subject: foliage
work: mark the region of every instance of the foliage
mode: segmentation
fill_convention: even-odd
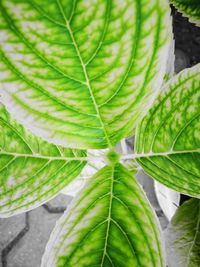
[[[200,201],[197,199],[191,199],[182,205],[177,211],[169,225],[166,232],[166,239],[168,259],[168,263],[169,267],[177,266],[178,267],[196,267],[200,265],[199,249],[200,245],[199,241],[200,239],[199,232],[200,234]]]
[[[165,1],[155,1],[154,6],[146,0],[134,2],[128,1],[118,5],[118,1],[114,1],[112,5],[104,1],[96,0],[90,7],[90,2],[85,0],[76,5],[73,11],[73,4],[50,1],[47,11],[42,1],[3,1],[1,8],[0,29],[3,36],[1,53],[2,57],[0,71],[4,74],[2,80],[2,100],[8,109],[17,119],[34,133],[57,145],[79,148],[99,148],[112,147],[122,138],[132,133],[141,117],[145,114],[147,103],[151,104],[161,86],[166,69],[166,63],[171,35],[171,28],[169,14],[169,8]]]
[[[87,176],[87,181],[80,194],[74,198],[69,208],[56,225],[48,244],[42,262],[42,267],[71,266],[164,267],[165,262],[160,230],[156,217],[135,178],[137,163],[151,176],[160,182],[180,192],[196,197],[200,197],[200,115],[200,64],[184,71],[170,79],[173,74],[174,47],[169,4],[167,0],[139,0],[133,1],[107,0],[51,0],[47,1],[31,0],[1,0],[0,5],[0,80],[1,84],[0,129],[0,217],[7,217],[32,209],[51,199],[68,185],[74,193],[72,184]],[[119,155],[115,150],[117,143],[122,139],[135,134],[135,153],[131,155]],[[198,7],[191,2],[191,7],[185,13],[197,19]],[[95,149],[101,149],[98,154]]]
[[[170,0],[173,5],[178,8],[178,10],[184,14],[185,16],[189,18],[189,20],[199,26],[200,26],[200,1],[198,0]]]
[[[94,176],[64,215],[55,228],[48,245],[46,253],[44,257],[42,266],[55,266],[56,259],[58,258],[57,266],[83,266],[86,264],[89,266],[126,266],[164,266],[159,241],[158,232],[155,225],[152,212],[142,191],[132,175],[120,164],[116,164],[113,166],[107,166],[102,169]]]
[[[1,191],[0,196],[0,211],[1,217],[5,217],[35,208],[36,207],[56,195],[61,189],[69,184],[81,171],[86,163],[85,158],[87,152],[84,151],[59,147],[48,143],[40,138],[34,136],[27,130],[20,125],[14,120],[10,116],[3,106],[0,104],[0,130],[1,134],[0,145],[1,149],[0,154],[0,176],[1,174],[0,187]]]
[[[188,70],[185,70],[173,78],[163,87],[162,91],[153,105],[138,127],[136,135],[136,155],[138,163],[142,166],[145,171],[160,182],[182,193],[193,196],[200,197],[200,149],[200,115],[199,111],[200,99],[200,64]]]

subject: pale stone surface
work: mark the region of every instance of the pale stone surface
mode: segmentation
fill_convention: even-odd
[[[49,214],[45,209],[41,207],[29,213],[30,229],[14,248],[11,251],[8,256],[8,267],[40,267],[40,261],[51,232],[54,226],[56,221],[62,214]]]
[[[22,215],[18,215],[8,218],[4,219],[0,219],[0,250],[2,250],[20,231],[25,225],[25,216],[24,214]]]
[[[4,219],[0,219],[0,267],[4,267],[2,265],[2,261],[1,254],[2,256],[2,251],[17,235],[25,226],[25,216],[24,214],[22,215],[18,215],[10,218]]]
[[[6,257],[7,261],[7,266],[4,262],[4,266],[2,264],[2,259],[0,259],[0,267],[38,267],[40,266],[41,259],[47,242],[54,227],[56,222],[62,214],[62,210],[67,207],[72,197],[65,196],[61,194],[59,196],[47,203],[49,210],[43,207],[40,207],[34,210],[29,212],[28,217],[28,222],[29,226],[27,232],[21,237],[17,241]],[[21,214],[7,219],[0,219],[0,252],[2,255],[2,250],[15,238],[26,225],[25,218],[25,214]]]

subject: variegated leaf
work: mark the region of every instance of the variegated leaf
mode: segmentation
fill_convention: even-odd
[[[166,246],[168,258],[168,267],[196,267],[200,266],[200,253],[199,255],[200,247],[200,199],[191,199],[183,204],[177,211],[171,222],[168,227],[165,233],[166,239]]]
[[[64,194],[66,195],[75,196],[81,191],[81,190],[85,185],[88,179],[90,178],[102,168],[106,165],[106,152],[108,152],[108,149],[104,149],[99,150],[87,150],[87,164],[84,168],[80,175],[76,177],[76,179],[60,192]]]
[[[49,144],[41,139],[34,136],[30,132],[26,130],[14,120],[10,116],[3,106],[0,104],[0,217],[6,217],[32,209],[40,205],[53,197],[62,189],[72,181],[81,171],[85,164],[86,151],[68,149]]]
[[[200,197],[200,63],[193,68],[185,70],[167,83],[154,105],[143,120],[137,130],[136,139],[136,157],[138,162],[148,174],[167,186],[180,192],[193,196]]]
[[[167,0],[140,0],[135,1],[107,0],[81,0],[77,1],[67,0],[40,1],[36,0],[1,0],[0,5],[0,56],[0,75],[2,100],[8,109],[20,122],[28,127],[34,133],[57,145],[81,148],[103,148],[115,145],[121,138],[130,134],[150,106],[162,83],[166,70],[167,61],[172,37],[171,21],[169,13],[169,5]]]
[[[140,187],[130,173],[119,163],[114,166],[106,166],[93,177],[91,179],[80,195],[76,198],[67,211],[61,218],[57,224],[52,234],[42,261],[42,267],[65,267],[101,266],[140,267],[156,267],[165,266],[162,255],[162,250],[157,229],[152,211]]]
[[[194,23],[198,26],[200,26],[200,1],[198,0],[170,0],[171,3],[181,12],[187,17],[188,17],[190,21]]]

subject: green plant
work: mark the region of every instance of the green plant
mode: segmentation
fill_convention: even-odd
[[[165,0],[143,0],[127,1],[113,0],[75,1],[1,0],[0,5],[0,52],[1,56],[0,67],[1,92],[0,121],[1,136],[0,141],[0,217],[8,217],[34,208],[52,198],[75,179],[79,179],[82,170],[95,162],[103,162],[104,167],[88,180],[85,186],[59,221],[51,237],[42,261],[42,267],[65,266],[117,266],[138,267],[165,266],[160,230],[153,212],[142,190],[135,180],[138,164],[151,176],[162,183],[182,193],[199,198],[200,188],[200,121],[199,117],[200,101],[200,64],[188,69],[173,77],[173,38],[169,3]],[[118,141],[135,134],[135,153],[131,155],[120,155],[114,150]],[[199,3],[195,1],[190,10],[196,11],[195,22],[199,19]],[[93,149],[103,149],[100,157],[95,156]],[[126,164],[127,160],[131,160],[131,164]]]
[[[188,17],[190,21],[200,26],[200,4],[198,0],[171,0],[169,1],[178,8],[184,15]]]

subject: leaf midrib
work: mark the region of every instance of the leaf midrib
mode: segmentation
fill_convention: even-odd
[[[167,179],[166,180],[163,176],[162,179],[160,179],[157,178],[158,181],[160,181],[160,183],[164,183],[166,185],[171,184],[171,188],[177,191],[177,185],[180,191],[180,189],[187,190],[187,193],[191,194],[191,196],[194,196],[194,191],[192,191],[183,185],[181,181],[185,182],[191,186],[193,187],[198,185],[197,184],[190,180],[189,181],[183,178],[182,177],[180,181],[180,176],[177,176],[179,175],[169,173],[168,171],[158,166],[155,162],[150,159],[152,158],[147,158],[147,162],[148,160],[149,162],[163,173],[167,174],[165,175],[170,175],[171,180]],[[145,169],[149,169],[148,170],[153,172],[155,176],[152,177],[159,177],[159,175],[156,175],[156,174],[155,170],[150,168],[142,161],[141,160],[140,165],[145,166]],[[174,186],[174,180],[172,184],[172,181],[175,177],[176,179],[176,186]],[[199,192],[197,192],[196,195],[198,194],[199,197]],[[172,177],[173,175],[173,179]],[[180,184],[181,182],[181,186]]]
[[[47,156],[35,153],[34,154],[18,153],[11,152],[7,152],[3,150],[0,150],[0,156],[2,155],[6,155],[16,157],[34,158],[41,159],[45,159],[51,161],[57,160],[66,161],[72,160],[87,161],[88,159],[88,157],[79,157],[75,156],[70,157],[60,156]]]
[[[104,248],[102,257],[101,266],[102,267],[103,267],[105,257],[107,254],[108,238],[109,237],[110,225],[112,218],[111,216],[112,212],[112,208],[113,194],[114,178],[114,166],[113,166],[111,171],[112,173],[111,181],[110,192],[110,196],[108,212],[107,225],[106,235],[105,240]]]
[[[16,133],[16,134],[20,139],[27,147],[30,151],[30,153],[19,153],[8,151],[6,151],[0,147],[0,156],[2,155],[6,155],[11,156],[15,158],[19,157],[32,158],[36,158],[45,159],[50,161],[57,160],[62,160],[66,161],[71,160],[77,160],[84,161],[88,160],[88,157],[77,157],[74,153],[72,157],[67,157],[63,156],[58,146],[54,146],[59,152],[60,156],[47,156],[37,153],[34,152],[32,148],[26,141],[21,134],[12,124],[7,122],[6,120],[1,117],[0,118],[0,122],[1,122],[7,126],[10,129]],[[73,149],[72,152],[73,154]]]
[[[66,17],[61,3],[60,0],[57,0],[57,3],[61,13],[66,23],[66,27],[69,33],[73,44],[82,67],[86,82],[86,85],[89,91],[94,107],[99,118],[99,121],[102,127],[107,143],[107,144],[111,150],[113,147],[113,145],[111,143],[104,125],[104,123],[101,116],[100,111],[97,104],[96,100],[93,93],[88,75],[86,68],[86,64],[84,63],[83,59],[79,50],[79,48],[73,34],[73,32],[71,28],[70,23]]]
[[[150,168],[149,167],[149,166],[142,161],[141,163],[140,161],[140,165],[143,166],[143,169],[148,170],[149,173],[151,173],[150,175],[157,178],[154,178],[161,183],[162,183],[167,186],[175,190],[176,192],[177,190],[177,186],[174,186],[174,181],[172,181],[168,179],[166,179],[162,177],[162,178],[161,180],[160,176],[156,175],[156,173]],[[186,193],[190,195],[188,196],[194,196],[194,192],[190,190],[185,188],[185,187],[178,185],[178,189],[181,190],[185,190],[182,192],[188,192]],[[167,174],[170,174],[168,173],[162,169],[159,169],[163,172]],[[176,176],[177,179],[180,179],[180,177]],[[158,167],[157,165],[153,163],[156,167]],[[154,175],[151,174],[154,173]]]
[[[200,153],[200,148],[196,148],[198,149],[182,150],[177,151],[171,150],[163,152],[157,152],[141,153],[137,153],[137,152],[134,154],[130,154],[122,156],[121,159],[126,160],[130,159],[150,157],[159,156],[167,156],[181,154],[198,153]]]

